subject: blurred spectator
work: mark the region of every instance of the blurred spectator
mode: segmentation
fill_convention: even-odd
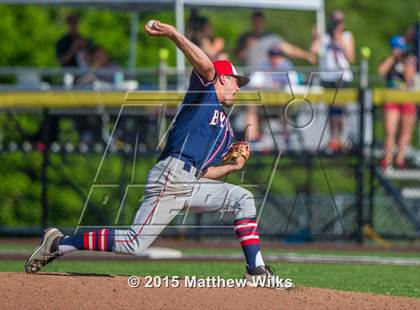
[[[215,59],[216,60],[229,60],[230,58],[228,54],[229,53],[227,53],[223,51],[219,53],[218,53]]]
[[[88,64],[91,69],[96,69],[111,66],[110,60],[106,50],[102,47],[100,46],[96,46],[91,49],[90,53],[91,57]]]
[[[384,158],[381,162],[381,166],[385,169],[392,165],[396,134],[400,125],[400,130],[398,142],[398,150],[395,159],[395,166],[398,168],[403,168],[406,166],[405,159],[406,150],[411,141],[413,129],[416,121],[416,107],[415,103],[409,102],[400,104],[389,102],[384,105],[385,125],[385,151]],[[416,72],[417,60],[415,56],[408,53],[408,45],[403,37],[398,35],[391,38],[390,43],[392,50],[392,54],[385,59],[378,67],[378,73],[386,79],[387,86],[391,88],[404,89],[409,89],[411,85]]]
[[[242,34],[238,40],[236,48],[236,56],[239,62],[243,65],[248,65],[250,61],[248,53],[249,49],[260,39],[271,34],[265,31],[265,19],[263,13],[256,10],[251,16],[251,31],[246,33]],[[274,43],[278,43],[280,41],[279,39]]]
[[[297,84],[296,72],[293,71],[293,65],[291,61],[286,58],[281,49],[277,46],[273,46],[268,51],[268,61],[264,63],[260,66],[261,71],[257,71],[252,74],[250,78],[250,87],[261,89],[278,90],[283,89],[290,90],[290,86]],[[254,142],[261,139],[260,127],[257,106],[248,106],[246,114],[246,124],[250,125],[248,129],[248,139],[252,142]],[[283,117],[280,117],[280,121],[286,141],[288,137],[288,129]],[[280,109],[280,114],[282,114],[283,109]]]
[[[411,47],[412,52],[413,52],[417,59],[419,59],[420,57],[420,22],[417,22],[417,23],[408,29],[407,30],[405,34],[405,38],[407,42]],[[418,62],[417,66],[417,70],[419,73],[420,69],[420,62]]]
[[[56,42],[56,55],[59,62],[62,66],[67,67],[86,67],[86,57],[85,53],[86,49],[90,43],[89,40],[82,37],[78,30],[78,16],[74,15],[67,16],[67,23],[69,28],[69,32]]]
[[[353,80],[353,74],[350,65],[355,61],[355,47],[354,38],[351,32],[346,30],[345,23],[345,17],[342,11],[334,11],[329,18],[327,32],[323,37],[315,30],[313,35],[311,47],[311,52],[320,54],[320,58],[321,82],[323,87],[337,89],[338,87],[347,88]],[[329,121],[331,134],[331,138],[329,144],[330,151],[339,151],[342,147],[342,135],[344,128],[344,108],[332,105],[329,109]]]
[[[89,41],[85,39],[79,34],[78,27],[78,16],[74,15],[69,15],[66,20],[69,28],[69,32],[56,42],[56,57],[61,66],[66,67],[86,67],[85,49],[88,45]],[[35,139],[39,139],[43,143],[48,144],[58,139],[59,117],[56,115],[48,115],[42,122],[39,132],[35,135]]]
[[[203,22],[199,31],[201,32],[202,36],[200,44],[201,49],[211,58],[209,59],[215,60],[219,54],[223,52],[225,42],[223,38],[219,37],[214,37],[212,25],[210,23],[207,18],[203,18]]]
[[[196,44],[197,41],[195,39],[196,32],[198,27],[197,25],[200,17],[198,12],[197,9],[191,9],[189,18],[187,19],[185,33],[186,37],[195,44]]]
[[[213,32],[212,26],[207,17],[194,16],[194,20],[189,22],[192,28],[189,32],[189,38],[192,42],[198,46],[208,55],[211,60],[216,60],[219,54],[223,52],[224,46],[224,39],[220,37],[214,37]]]
[[[109,57],[106,50],[103,47],[90,45],[85,52],[85,58],[87,67],[90,69],[88,73],[81,77],[78,81],[78,85],[83,85],[90,84],[96,81],[100,82],[109,83],[109,85],[102,84],[104,86],[111,87],[110,83],[112,83],[114,78],[114,70],[105,72],[97,71],[101,69],[112,68],[116,69],[119,67],[110,61]]]
[[[251,16],[251,31],[247,32],[240,36],[235,51],[237,59],[242,65],[257,68],[267,61],[267,53],[271,46],[277,45],[281,49],[283,53],[289,57],[299,58],[307,60],[310,64],[316,64],[316,58],[314,55],[291,44],[286,41],[277,34],[266,32],[265,27],[265,18],[262,12],[256,11]]]
[[[405,36],[407,42],[410,46],[411,50],[414,54],[415,55],[417,60],[419,60],[420,58],[420,22],[417,22],[416,24],[411,27],[406,31]],[[420,61],[417,61],[417,73],[414,78],[412,82],[412,86],[413,90],[420,90]]]
[[[263,63],[260,67],[260,71],[255,71],[251,76],[250,86],[255,88],[264,89],[273,89],[277,90],[280,89],[289,88],[289,81],[292,85],[297,83],[296,73],[292,71],[293,65],[291,61],[287,59],[281,49],[277,46],[272,46],[268,51],[268,61]]]

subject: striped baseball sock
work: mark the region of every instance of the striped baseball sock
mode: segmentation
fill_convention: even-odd
[[[254,268],[259,266],[264,265],[260,249],[259,235],[258,230],[258,226],[255,218],[242,218],[234,221],[234,229],[237,236],[242,246],[246,261],[249,268]]]
[[[67,236],[63,238],[59,241],[58,246],[59,254],[62,255],[78,250],[85,250],[108,251],[112,251],[113,247],[115,234],[115,230],[113,229],[102,228],[84,232],[77,233],[76,235],[71,236]]]

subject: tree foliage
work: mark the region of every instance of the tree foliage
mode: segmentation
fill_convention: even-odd
[[[66,32],[65,17],[75,10],[67,7],[32,5],[0,5],[0,66],[58,66],[54,49],[56,41]],[[376,70],[376,65],[389,53],[388,38],[394,34],[401,34],[417,21],[420,1],[416,0],[326,0],[327,16],[334,8],[345,11],[347,27],[355,36],[357,48],[368,45],[372,50],[372,70]],[[115,63],[126,66],[128,62],[130,19],[130,12],[98,8],[78,8],[76,12],[80,14],[80,27],[81,33],[106,49]],[[268,30],[277,33],[292,43],[304,48],[309,48],[312,28],[315,22],[314,12],[274,10],[265,10]],[[169,64],[175,65],[175,47],[167,39],[147,37],[143,30],[143,25],[150,19],[157,19],[174,24],[174,11],[142,12],[140,7],[140,14],[138,42],[137,67],[156,67],[159,61],[158,49],[163,47],[170,50]],[[213,25],[215,35],[225,38],[226,48],[233,58],[233,49],[240,34],[249,29],[249,10],[229,8],[200,9],[200,14],[208,16]],[[306,64],[296,60],[296,64]]]

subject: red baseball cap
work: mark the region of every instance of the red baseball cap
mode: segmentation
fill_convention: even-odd
[[[217,74],[222,74],[232,76],[236,78],[238,82],[238,86],[241,87],[245,86],[249,81],[248,77],[238,75],[238,74],[235,68],[232,63],[227,60],[220,60],[212,62],[214,66],[216,73]]]

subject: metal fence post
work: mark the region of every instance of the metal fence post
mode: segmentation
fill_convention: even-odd
[[[161,48],[159,51],[160,64],[159,65],[159,91],[167,91],[168,85],[168,66],[167,62],[169,57],[169,50],[165,48]],[[158,119],[158,127],[159,141],[161,141],[165,137],[165,133],[167,129],[167,122],[165,113],[166,109],[166,104],[162,108],[160,115],[160,119]],[[156,114],[159,115],[159,113]]]
[[[49,151],[51,142],[49,137],[50,131],[50,127],[48,114],[49,112],[46,107],[43,111],[43,118],[44,125],[43,123],[42,129],[39,150],[43,155],[41,170],[41,224],[42,228],[46,228],[48,224],[48,175],[49,155]]]
[[[376,135],[373,135],[372,140],[369,147],[369,163],[368,161],[369,169],[369,202],[366,223],[369,224],[373,229],[374,227],[373,221],[374,203],[374,199],[376,190],[374,180],[375,182],[375,167],[373,158],[374,156],[374,146],[376,145],[375,136]],[[376,123],[375,119],[376,117],[376,111],[374,106],[372,104],[372,111],[373,129],[373,133],[375,133]]]
[[[364,209],[364,201],[365,203],[364,194],[365,183],[364,181],[365,177],[364,173],[366,161],[365,158],[365,125],[366,99],[368,88],[368,75],[369,71],[368,60],[370,56],[370,49],[364,46],[361,50],[361,54],[362,58],[360,70],[359,93],[360,112],[359,123],[359,136],[358,159],[358,163],[356,175],[357,181],[357,231],[356,238],[358,243],[363,243]]]
[[[133,12],[131,16],[130,32],[129,53],[129,63],[128,67],[130,71],[130,73],[134,73],[135,67],[136,67],[137,53],[137,42],[139,22],[139,13],[137,12]]]

